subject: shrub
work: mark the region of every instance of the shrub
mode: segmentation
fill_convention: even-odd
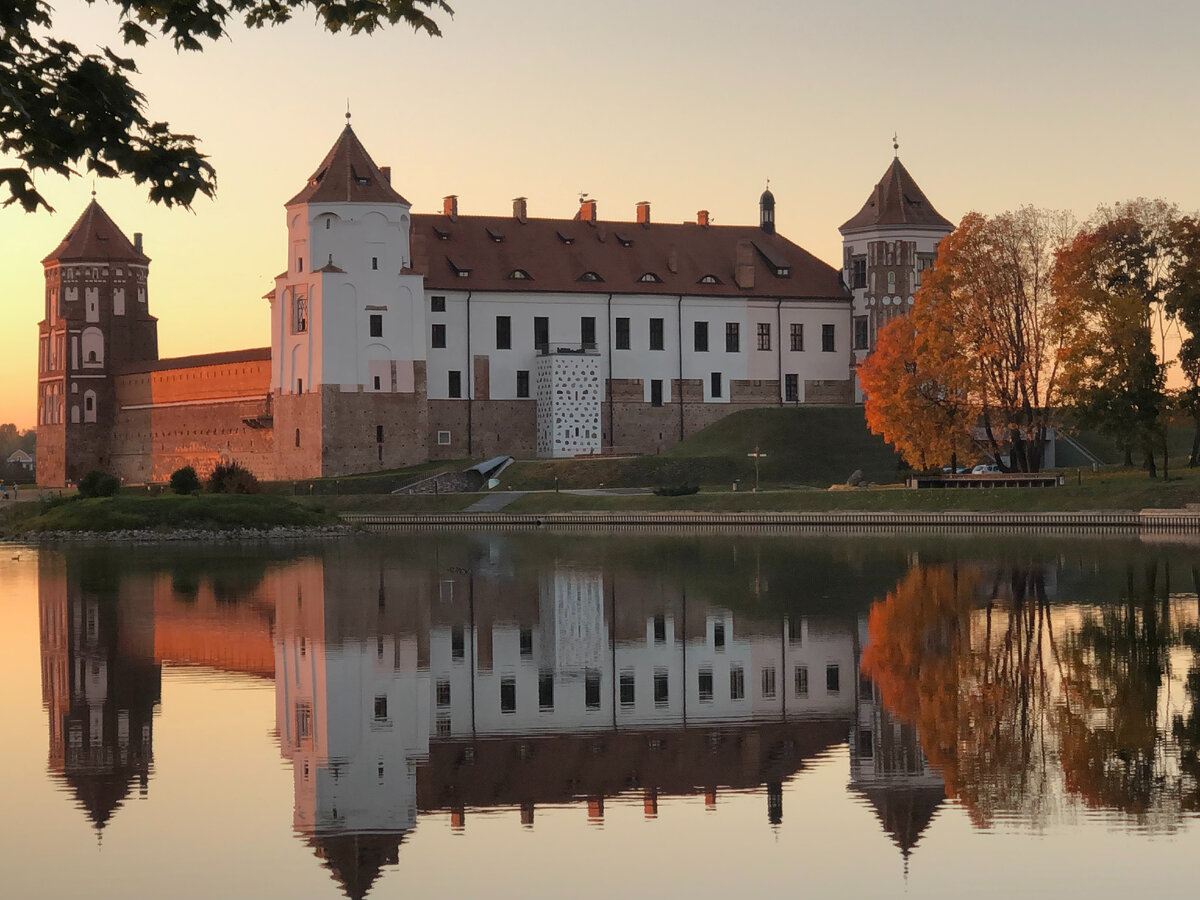
[[[208,492],[214,493],[245,494],[260,492],[260,485],[258,479],[248,470],[235,461],[217,465],[209,479],[207,485]]]
[[[116,476],[96,470],[91,470],[81,479],[78,485],[78,492],[80,496],[85,498],[108,497],[115,496],[120,488],[120,481]]]
[[[694,494],[698,492],[699,486],[695,484],[682,483],[674,485],[661,486],[654,489],[654,494],[658,496],[673,497]]]
[[[170,475],[170,488],[173,493],[183,495],[198,493],[201,487],[200,481],[194,467],[189,465],[176,470]]]

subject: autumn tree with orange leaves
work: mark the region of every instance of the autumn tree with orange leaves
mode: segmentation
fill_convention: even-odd
[[[858,370],[866,397],[867,419],[875,433],[913,439],[910,455],[934,459],[947,448],[937,442],[980,423],[983,444],[997,462],[1006,454],[1012,471],[1040,471],[1047,437],[1061,396],[1060,352],[1072,341],[1080,322],[1076,310],[1053,292],[1051,278],[1055,251],[1072,235],[1073,223],[1066,214],[1026,207],[992,217],[970,212],[939,247],[938,260],[917,293],[909,328],[883,329],[874,355],[884,354],[877,364],[869,360]],[[945,401],[954,402],[954,429],[947,426]],[[896,378],[899,363],[907,364],[911,378]],[[929,384],[937,385],[932,393],[945,402],[930,403]]]

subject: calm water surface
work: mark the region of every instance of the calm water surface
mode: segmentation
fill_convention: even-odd
[[[0,767],[6,816],[0,818],[0,895],[8,897],[585,897],[960,897],[1194,895],[1200,797],[1200,547],[1168,540],[881,535],[864,537],[485,534],[393,536],[294,550],[0,547]]]

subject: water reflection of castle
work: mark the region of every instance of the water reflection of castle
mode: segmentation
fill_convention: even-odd
[[[852,617],[752,619],[686,595],[676,585],[622,572],[566,567],[539,572],[451,572],[373,559],[370,567],[329,557],[272,568],[257,586],[221,600],[204,581],[183,592],[177,574],[126,574],[116,589],[96,598],[100,641],[122,685],[141,686],[136,696],[110,688],[102,714],[113,718],[113,759],[119,758],[122,714],[142,743],[124,758],[145,784],[149,773],[151,720],[162,663],[197,664],[275,678],[276,724],[282,755],[292,763],[295,795],[294,826],[352,897],[363,897],[384,866],[398,861],[399,847],[423,813],[447,813],[453,828],[464,828],[470,810],[501,807],[518,810],[521,824],[533,827],[538,807],[585,801],[589,818],[603,820],[605,799],[634,794],[654,817],[661,797],[695,795],[715,806],[720,792],[766,789],[765,819],[775,827],[783,823],[783,784],[817,756],[850,739],[851,778],[906,854],[941,800],[940,781],[929,773],[912,731],[895,724],[875,705],[873,687],[857,675],[864,623]],[[59,648],[65,633],[88,633],[87,593],[55,557],[44,553],[42,589],[44,684],[51,715],[52,761],[57,731],[83,707],[58,695],[75,658]],[[72,769],[82,797],[108,783],[95,766]]]

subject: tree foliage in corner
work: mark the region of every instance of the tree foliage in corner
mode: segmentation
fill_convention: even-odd
[[[198,140],[148,116],[146,100],[130,80],[138,72],[134,60],[106,46],[90,53],[54,35],[54,8],[45,0],[7,0],[0,6],[0,156],[18,165],[0,165],[0,192],[7,192],[2,205],[18,204],[29,212],[51,208],[34,184],[34,175],[45,171],[68,177],[86,172],[105,179],[125,175],[148,187],[151,201],[189,207],[197,193],[212,197],[216,187],[216,172],[198,148]],[[171,41],[177,50],[202,51],[205,42],[225,37],[231,20],[255,28],[287,22],[297,12],[310,9],[319,23],[330,32],[371,33],[385,25],[403,23],[429,35],[440,35],[440,28],[430,13],[454,13],[444,0],[111,0],[120,13],[120,35],[124,45],[143,46],[156,33]]]

